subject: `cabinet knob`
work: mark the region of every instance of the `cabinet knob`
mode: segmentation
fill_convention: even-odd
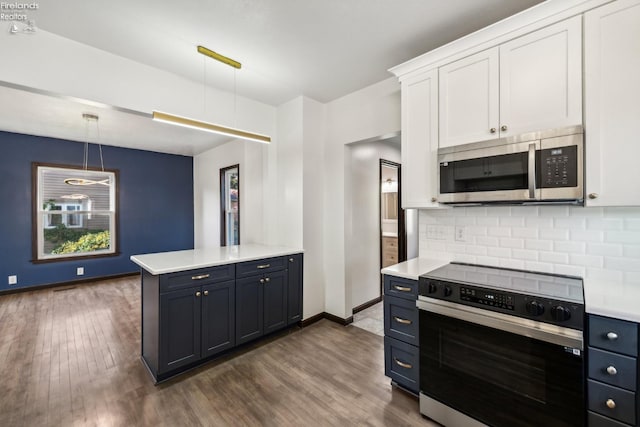
[[[607,407],[611,409],[612,409],[616,408],[616,404],[614,400],[612,399],[607,399],[606,404]]]
[[[491,127],[493,128],[490,128],[490,133],[494,134],[495,132],[496,134],[497,129],[495,127]]]
[[[265,279],[262,278],[258,281],[262,284],[266,283],[265,282]]]
[[[598,198],[598,194],[596,193],[590,193],[588,196],[588,198],[593,200],[594,199]]]
[[[267,277],[263,280],[268,283],[269,281],[270,283],[270,278],[268,277]]]
[[[196,297],[200,297],[201,296],[201,292],[199,291],[198,290],[195,294]]]
[[[294,262],[294,258],[289,258],[289,262],[292,263]]]
[[[614,341],[618,339],[618,334],[614,332],[608,332],[606,335],[606,336],[609,340]]]
[[[437,198],[436,197],[432,197],[431,200],[432,203],[436,203],[437,202]]]
[[[613,376],[617,374],[617,369],[613,366],[609,366],[606,368],[606,372],[610,375]]]
[[[507,125],[502,125],[500,129],[502,130],[500,131],[507,131],[508,129]]]

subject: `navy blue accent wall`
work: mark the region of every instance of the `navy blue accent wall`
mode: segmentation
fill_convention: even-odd
[[[130,261],[130,255],[188,249],[193,249],[194,220],[193,211],[193,158],[189,157],[107,146],[103,146],[105,169],[119,169],[119,256],[38,264],[32,263],[32,189],[31,162],[51,163],[82,166],[84,143],[20,134],[0,132],[0,291],[38,285],[61,283],[77,279],[100,277],[139,271],[139,267]],[[98,146],[90,143],[89,166],[100,166]],[[18,284],[8,286],[8,275],[18,275]],[[76,268],[83,266],[86,273],[83,277],[76,276]]]

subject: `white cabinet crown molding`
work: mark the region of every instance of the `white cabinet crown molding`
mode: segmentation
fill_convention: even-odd
[[[389,69],[389,71],[398,77],[401,81],[417,73],[423,72],[435,68],[498,45],[539,29],[545,27],[613,1],[615,0],[549,0],[545,2],[449,43]]]

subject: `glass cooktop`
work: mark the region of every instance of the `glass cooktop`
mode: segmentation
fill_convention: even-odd
[[[582,278],[500,268],[460,263],[451,263],[421,276],[431,279],[447,281],[499,290],[503,290],[522,294],[572,302],[582,304],[584,303]]]

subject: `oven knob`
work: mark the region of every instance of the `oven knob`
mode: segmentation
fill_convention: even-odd
[[[452,291],[451,287],[447,286],[445,286],[444,291],[444,296],[447,297],[451,296],[452,295]]]
[[[532,302],[526,304],[526,312],[530,315],[534,316],[538,316],[543,314],[545,309],[544,306],[536,301],[530,301]]]
[[[437,290],[437,286],[435,283],[431,282],[429,282],[427,292],[430,294],[432,294],[436,292]]]
[[[569,309],[563,306],[559,305],[558,306],[552,307],[551,310],[551,316],[553,320],[558,321],[566,321],[570,319],[571,317],[571,313]]]

